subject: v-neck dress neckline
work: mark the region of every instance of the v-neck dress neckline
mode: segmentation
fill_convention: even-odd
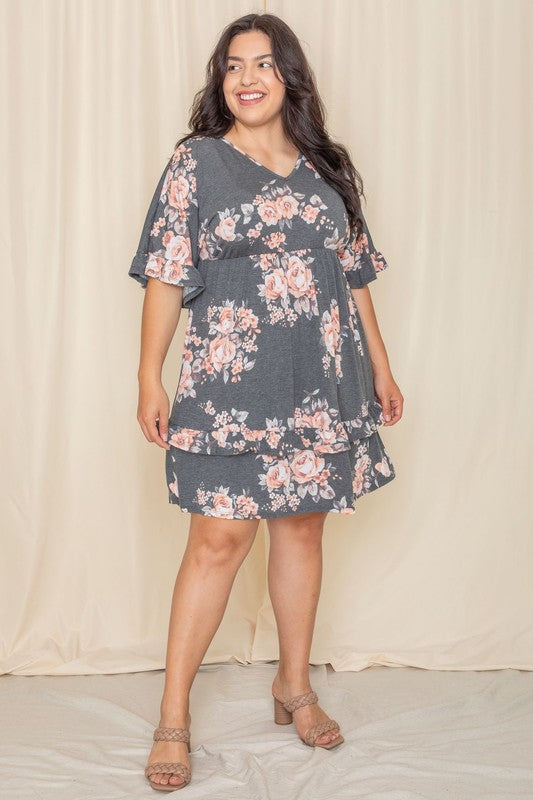
[[[286,181],[291,178],[298,168],[303,157],[303,152],[299,152],[293,168],[287,176],[283,176],[273,171],[244,151],[228,139],[223,136],[219,137],[219,138],[231,147],[238,153],[265,171],[274,176],[278,179]]]

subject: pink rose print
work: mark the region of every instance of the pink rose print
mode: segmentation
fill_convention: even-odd
[[[185,397],[196,397],[196,384],[221,377],[224,383],[241,381],[241,374],[254,368],[255,360],[249,354],[257,351],[256,339],[261,330],[258,324],[258,316],[244,304],[238,305],[229,300],[221,305],[208,305],[204,319],[209,322],[208,336],[203,338],[196,336],[196,329],[192,319],[193,310],[189,309],[189,319],[184,341],[182,365],[176,399],[178,401]]]
[[[309,319],[319,314],[317,298],[318,289],[313,277],[313,271],[310,265],[314,260],[313,256],[306,254],[307,250],[283,254],[263,254],[258,258],[251,256],[253,266],[262,270],[263,282],[257,285],[259,297],[264,301],[269,312],[269,322],[274,325],[278,324],[292,327],[302,314]]]
[[[292,193],[287,192],[277,197],[276,202],[280,218],[290,219],[298,214],[299,206],[297,199]]]
[[[265,484],[269,491],[277,490],[283,487],[287,487],[290,481],[291,472],[287,461],[283,459],[279,459],[267,468],[265,479]]]
[[[326,376],[329,376],[329,372],[332,360],[334,364],[337,383],[343,377],[341,348],[343,339],[350,335],[350,330],[349,325],[340,326],[338,303],[336,299],[332,298],[329,311],[325,311],[322,315],[320,330],[321,330],[321,340],[326,352],[322,359],[323,368]]]
[[[196,195],[196,179],[194,175],[187,176],[183,173],[178,173],[175,180],[170,179],[167,184],[168,196],[168,202],[174,209],[185,210],[189,208],[189,197]]]
[[[206,490],[203,481],[197,490],[195,500],[202,508],[202,513],[208,516],[230,519],[239,519],[260,518],[258,504],[254,501],[252,497],[245,492],[235,493],[230,492],[229,487],[219,486],[213,491]]]
[[[261,198],[261,200],[257,206],[257,211],[261,220],[267,225],[276,225],[279,221],[281,216],[279,207],[275,199],[267,198]]]
[[[233,216],[226,210],[227,216],[223,216],[215,229],[215,232],[217,236],[225,241],[234,241],[236,238],[235,227],[240,215]]]
[[[269,507],[274,511],[287,507],[295,510],[308,494],[316,503],[322,498],[330,499],[335,497],[335,492],[329,481],[335,470],[332,464],[327,464],[325,459],[312,450],[296,450],[291,457],[286,458],[277,456],[259,455],[257,459],[262,459],[263,467],[263,473],[258,475],[261,488],[267,492],[269,497]]]
[[[390,467],[390,462],[384,458],[374,464],[375,469],[381,474],[386,477],[389,477],[392,473]]]
[[[311,481],[316,480],[320,473],[324,468],[325,462],[324,458],[318,456],[311,450],[298,451],[296,456],[290,461],[290,468],[295,480],[301,483],[307,483]]]

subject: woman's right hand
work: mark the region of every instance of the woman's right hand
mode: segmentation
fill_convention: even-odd
[[[137,419],[146,438],[150,442],[154,442],[159,446],[166,450],[170,449],[170,445],[166,441],[168,437],[169,411],[170,404],[168,396],[160,380],[153,378],[141,378],[139,382],[139,397]]]

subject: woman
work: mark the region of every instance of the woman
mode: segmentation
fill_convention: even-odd
[[[344,741],[338,726],[319,706],[309,680],[309,657],[321,582],[323,525],[328,512],[354,514],[355,499],[390,482],[396,474],[376,428],[395,424],[402,416],[403,398],[391,372],[367,285],[388,263],[374,247],[360,205],[362,182],[343,146],[331,141],[325,130],[322,106],[310,68],[293,31],[277,16],[249,14],[227,26],[209,62],[207,85],[197,98],[191,121],[193,133],[178,142],[156,188],[130,274],[146,288],[142,322],[138,420],[146,439],[165,449],[169,501],[191,514],[188,542],[176,580],[170,616],[165,683],[159,723],[145,773],[154,789],[175,790],[190,782],[189,693],[198,668],[222,618],[235,575],[252,546],[260,518],[266,519],[270,538],[268,583],[279,634],[279,666],[272,687],[276,723],[294,722],[299,737],[308,745],[332,748]],[[189,310],[179,382],[172,408],[161,382],[161,368],[183,307]]]

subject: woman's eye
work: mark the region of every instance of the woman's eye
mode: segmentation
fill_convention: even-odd
[[[233,67],[237,68],[240,66],[237,64],[229,64],[227,68],[228,71],[233,71]],[[270,62],[264,61],[263,62],[259,62],[260,65],[264,65],[265,64],[270,67],[272,67],[272,65]]]

